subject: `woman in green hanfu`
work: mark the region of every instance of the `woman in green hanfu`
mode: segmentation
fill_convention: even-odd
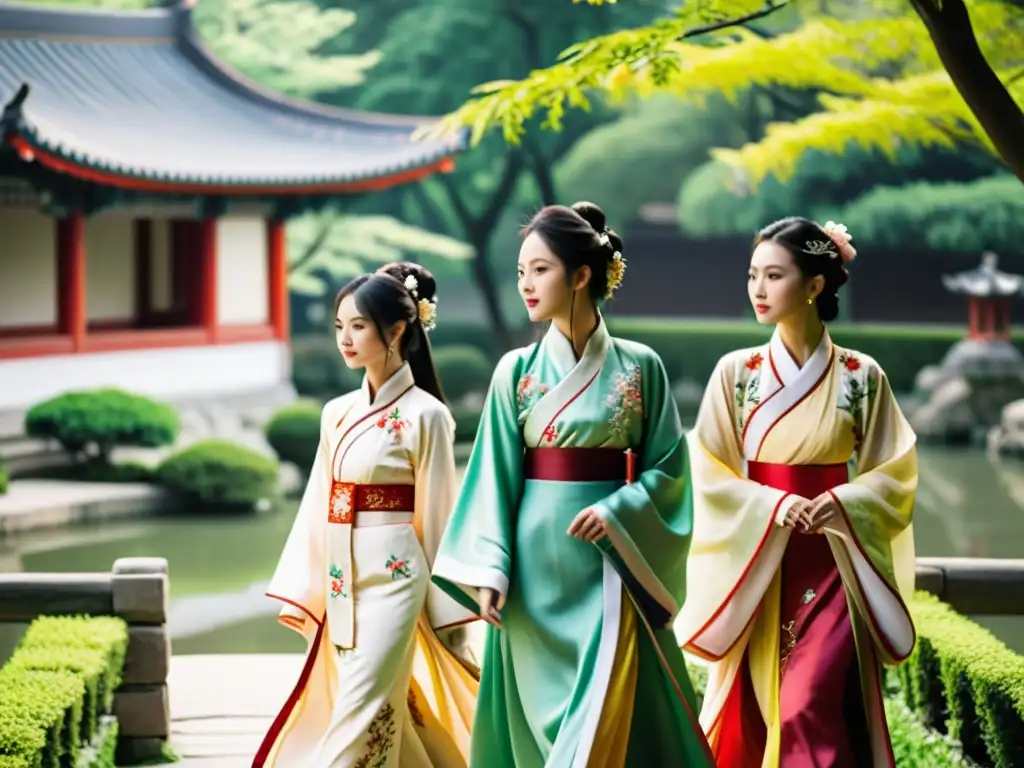
[[[518,264],[519,287],[532,322],[553,321],[542,342],[505,354],[493,376],[465,479],[433,567],[433,581],[489,623],[470,756],[471,768],[648,768],[715,765],[696,717],[694,693],[670,626],[685,596],[686,556],[691,529],[691,498],[686,483],[687,447],[662,361],[647,346],[611,337],[596,306],[620,285],[624,269],[621,238],[606,227],[604,213],[591,203],[544,207],[527,226]]]

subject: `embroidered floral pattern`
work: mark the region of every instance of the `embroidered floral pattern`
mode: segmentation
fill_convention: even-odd
[[[558,428],[553,424],[549,424],[544,430],[542,434],[542,441],[550,444],[555,442],[558,438]]]
[[[396,579],[400,576],[407,578],[412,578],[412,573],[410,566],[410,561],[397,558],[393,553],[384,565],[392,575],[392,580]]]
[[[792,620],[780,626],[784,634],[785,633],[785,641],[781,648],[780,659],[780,675],[784,672],[786,664],[797,642],[797,638],[794,631],[795,625],[795,620]]]
[[[734,392],[737,426],[742,433],[748,415],[747,411],[748,407],[756,407],[760,402],[759,388],[760,382],[760,372],[764,358],[760,352],[754,351],[744,363],[744,368],[740,374],[753,373],[748,376],[741,375],[734,385]]]
[[[335,482],[332,489],[328,518],[329,522],[342,524],[347,523],[351,524],[353,520],[353,497],[354,485],[347,483],[339,483]]]
[[[394,721],[394,709],[390,703],[385,703],[369,726],[368,735],[365,751],[355,764],[354,768],[383,768],[387,763],[387,756],[394,743],[396,728]]]
[[[634,418],[643,414],[643,398],[641,389],[642,379],[642,374],[638,365],[629,363],[624,371],[616,376],[613,393],[609,395],[606,402],[613,410],[612,416],[609,422],[611,434],[620,438],[626,437]]]
[[[802,598],[802,601],[805,605],[810,603],[816,596],[816,592],[812,589],[808,589],[804,594]]]
[[[417,705],[417,698],[412,688],[410,688],[408,693],[407,702],[409,713],[413,723],[417,726],[421,728],[425,726],[425,720]]]
[[[838,358],[843,389],[842,401],[837,406],[848,413],[852,420],[852,431],[854,439],[854,450],[859,451],[863,442],[867,406],[876,394],[878,384],[877,379],[869,375],[865,377],[859,373],[863,367],[861,360],[852,353],[842,352]]]
[[[345,591],[345,583],[343,571],[337,566],[332,564],[329,569],[329,574],[331,578],[330,589],[330,594],[331,598],[347,598],[347,594]]]
[[[395,407],[389,415],[379,417],[376,423],[377,427],[385,430],[387,434],[391,436],[393,441],[397,443],[400,439],[402,432],[411,426],[411,422],[407,419],[403,418],[398,407]]]
[[[524,410],[534,404],[549,391],[547,386],[542,383],[534,376],[530,374],[526,374],[519,379],[516,390],[517,403],[520,411]]]

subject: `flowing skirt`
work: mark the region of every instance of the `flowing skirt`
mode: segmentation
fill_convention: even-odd
[[[516,523],[512,573],[500,631],[489,626],[485,645],[477,715],[473,728],[470,764],[472,768],[583,768],[598,765],[616,768],[667,765],[708,766],[704,739],[694,716],[694,695],[671,630],[651,630],[637,613],[613,561],[597,546],[569,537],[566,532],[573,518],[582,510],[613,492],[619,483],[591,482],[587,483],[528,480]]]
[[[339,585],[327,599],[355,599],[355,648],[341,649],[331,643],[328,620],[313,639],[301,680],[263,744],[271,749],[265,765],[289,768],[465,768],[466,762],[457,742],[469,740],[466,725],[471,716],[474,679],[440,645],[423,614],[430,573],[412,525],[357,528],[353,540],[354,585]],[[400,560],[405,568],[395,569],[394,560]]]

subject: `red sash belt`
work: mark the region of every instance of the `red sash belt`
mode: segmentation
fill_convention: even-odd
[[[332,486],[327,522],[352,525],[358,512],[415,511],[415,486],[408,484],[366,484],[344,483],[334,480]]]
[[[636,454],[613,448],[538,448],[526,449],[524,457],[524,475],[526,479],[569,482],[633,481],[635,472],[634,466]]]
[[[847,482],[849,477],[847,464],[813,465],[788,465],[749,461],[747,467],[747,474],[749,479],[760,484],[798,495],[808,499],[812,499],[823,493]]]

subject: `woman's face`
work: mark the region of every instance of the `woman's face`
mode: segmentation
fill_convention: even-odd
[[[794,262],[792,256],[786,248],[774,242],[764,241],[756,246],[751,257],[748,275],[748,294],[759,324],[776,324],[792,314],[814,310],[813,303],[809,304],[807,299],[816,297],[823,285],[823,278],[819,275],[807,280]]]
[[[387,347],[373,322],[361,315],[356,305],[354,295],[350,294],[343,299],[339,305],[335,323],[337,345],[347,366],[351,369],[361,369],[368,366],[383,365],[387,354]]]
[[[524,300],[531,322],[539,322],[552,319],[568,313],[572,300],[573,290],[568,280],[565,267],[561,261],[548,247],[542,238],[534,232],[525,238],[520,251],[518,262],[518,289]]]

